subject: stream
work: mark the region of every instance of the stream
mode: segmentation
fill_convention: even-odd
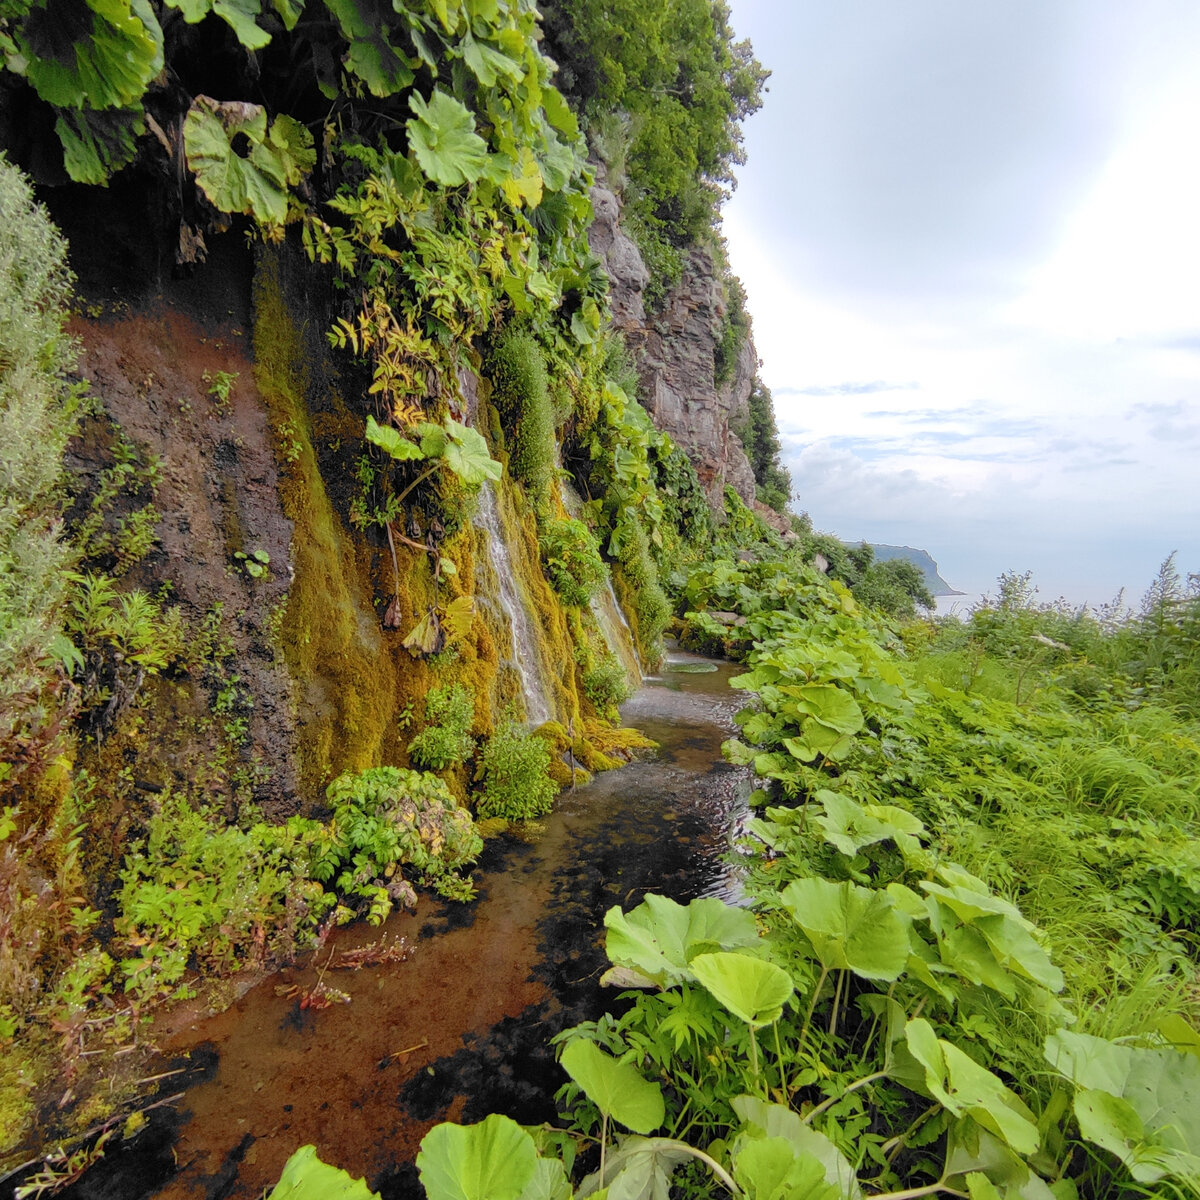
[[[314,1142],[321,1157],[365,1179],[385,1200],[422,1195],[413,1162],[420,1139],[439,1120],[473,1122],[496,1110],[525,1123],[553,1119],[553,1094],[565,1079],[548,1044],[554,1033],[601,1013],[614,996],[597,985],[605,968],[602,915],[611,905],[634,906],[651,890],[684,902],[704,894],[737,900],[740,877],[729,852],[747,813],[748,774],[723,762],[720,748],[744,699],[727,684],[741,668],[676,651],[622,708],[623,719],[660,743],[660,750],[558,798],[554,812],[523,834],[489,840],[474,875],[479,897],[466,906],[423,896],[416,912],[396,914],[380,930],[358,925],[337,932],[314,963],[273,973],[221,1013],[186,1024],[159,1045],[184,1073],[164,1081],[164,1094],[183,1094],[151,1115],[150,1127],[100,1162],[68,1195],[102,1200],[217,1200],[262,1196],[296,1147]],[[333,947],[343,951],[381,938],[405,939],[410,951],[404,960],[325,975],[325,982],[351,995],[351,1002],[319,1011],[301,1010],[290,985],[310,989]]]

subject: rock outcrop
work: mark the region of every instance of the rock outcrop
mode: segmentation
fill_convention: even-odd
[[[758,361],[752,337],[746,337],[729,376],[720,386],[716,381],[716,353],[726,317],[726,301],[712,256],[705,248],[693,247],[688,251],[681,278],[656,315],[647,317],[643,295],[650,275],[634,242],[620,229],[620,204],[614,194],[600,182],[591,193],[596,216],[588,238],[592,249],[603,260],[610,279],[610,300],[614,323],[634,355],[642,386],[642,400],[657,428],[669,434],[690,457],[713,508],[720,509],[727,485],[777,529],[788,529],[787,520],[755,500],[756,486],[752,468],[733,426],[746,417]]]

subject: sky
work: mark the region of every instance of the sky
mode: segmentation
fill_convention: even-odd
[[[992,591],[1000,572],[1032,570],[1040,600],[1101,604],[1124,588],[1135,603],[1172,550],[1184,575],[1200,564],[1200,3],[1176,0],[732,0],[732,25],[772,72],[763,108],[744,126],[747,156],[723,219],[732,267],[747,287],[762,380],[771,388],[796,510],[845,540],[914,545],[930,551],[950,584],[971,595]]]

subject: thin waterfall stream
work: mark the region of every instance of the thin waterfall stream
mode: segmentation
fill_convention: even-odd
[[[486,533],[488,553],[497,582],[498,600],[508,620],[512,641],[512,665],[519,675],[525,700],[527,721],[532,726],[540,725],[554,716],[542,674],[538,645],[526,603],[522,597],[501,521],[497,494],[493,484],[488,480],[480,490],[477,526]]]
[[[610,906],[633,907],[651,890],[685,901],[703,894],[737,900],[740,877],[732,849],[748,813],[749,775],[723,761],[720,749],[743,698],[727,684],[740,667],[676,652],[622,708],[623,719],[659,742],[659,750],[561,796],[544,821],[488,841],[475,876],[479,898],[463,906],[423,895],[416,912],[397,913],[379,930],[360,924],[337,931],[314,961],[277,972],[257,983],[223,1012],[209,1016],[183,1009],[155,1032],[169,1069],[183,1071],[162,1085],[179,1099],[150,1114],[150,1129],[112,1153],[65,1196],[110,1200],[155,1196],[169,1200],[251,1200],[273,1184],[291,1151],[313,1142],[322,1157],[364,1177],[385,1200],[422,1194],[412,1165],[421,1137],[439,1120],[473,1122],[496,1110],[528,1123],[554,1119],[553,1095],[564,1079],[548,1043],[556,1032],[602,1013],[613,994],[598,987],[604,968],[603,915]],[[317,1012],[301,1010],[296,997],[315,983],[332,955],[381,938],[406,939],[407,958],[326,977],[351,1000]]]

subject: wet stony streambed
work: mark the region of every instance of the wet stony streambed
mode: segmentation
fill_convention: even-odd
[[[597,986],[604,967],[602,917],[611,905],[633,906],[651,889],[685,901],[700,895],[735,896],[738,882],[727,855],[745,812],[748,776],[722,761],[720,749],[744,696],[726,687],[738,667],[674,653],[657,679],[649,680],[623,708],[624,719],[660,743],[660,751],[559,798],[554,812],[525,840],[507,836],[489,841],[475,875],[480,897],[466,906],[423,897],[416,913],[395,915],[382,930],[357,926],[336,935],[339,951],[380,938],[405,938],[412,949],[405,961],[328,974],[327,982],[351,995],[351,1002],[312,1013],[279,991],[291,983],[310,988],[330,950],[305,969],[286,969],[253,988],[224,1013],[197,1022],[162,1044],[167,1055],[187,1055],[187,1074],[167,1081],[168,1089],[185,1093],[128,1147],[111,1154],[70,1194],[90,1200],[151,1196],[180,1200],[260,1196],[298,1145],[314,1142],[321,1156],[365,1178],[384,1198],[420,1195],[412,1160],[423,1133],[439,1120],[475,1121],[496,1110],[528,1123],[553,1118],[552,1095],[564,1079],[547,1044],[556,1031],[598,1015],[612,995]]]

